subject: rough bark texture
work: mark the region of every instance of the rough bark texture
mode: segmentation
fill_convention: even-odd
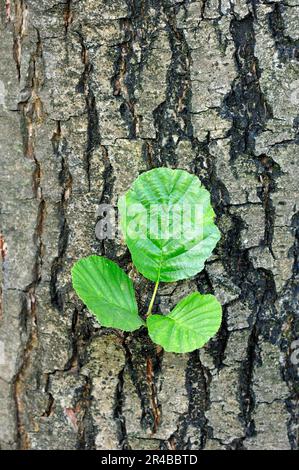
[[[61,2],[54,0],[1,0],[0,60],[1,224],[1,304],[0,337],[5,359],[0,366],[0,445],[2,449],[296,449],[297,366],[290,361],[291,343],[296,337],[298,274],[298,207],[299,1],[218,0],[72,0]],[[221,331],[206,347],[187,356],[160,352],[141,331],[127,336],[99,326],[71,289],[70,268],[76,259],[92,253],[103,254],[119,263],[135,281],[141,311],[146,311],[153,285],[134,272],[128,251],[120,240],[101,241],[94,236],[99,203],[116,203],[119,195],[125,191],[140,172],[159,166],[182,168],[198,175],[211,193],[222,238],[205,270],[193,279],[161,287],[156,305],[164,312],[193,289],[215,293],[225,307]]]

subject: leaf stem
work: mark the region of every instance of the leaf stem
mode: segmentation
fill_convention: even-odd
[[[157,282],[156,280],[155,286],[151,300],[149,306],[148,310],[146,314],[146,317],[148,317],[152,314],[152,310],[155,299],[157,292],[158,289],[160,276],[159,275]]]

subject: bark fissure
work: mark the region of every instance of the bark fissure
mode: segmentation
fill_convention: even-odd
[[[53,152],[61,162],[61,168],[59,176],[59,179],[61,187],[61,200],[59,204],[60,226],[60,231],[58,243],[58,256],[53,261],[51,267],[50,292],[52,305],[56,307],[59,311],[63,311],[63,296],[57,285],[57,279],[59,274],[62,269],[63,265],[64,256],[66,252],[67,248],[69,234],[69,230],[66,215],[66,206],[72,190],[72,177],[69,170],[67,159],[67,144],[61,133],[61,124],[58,120],[57,125],[52,137]]]
[[[34,160],[35,168],[33,174],[33,189],[36,197],[39,202],[37,212],[37,217],[35,230],[33,235],[36,248],[35,263],[34,261],[32,281],[30,285],[26,286],[21,317],[24,317],[24,321],[26,330],[27,340],[21,353],[19,369],[13,381],[14,396],[16,405],[17,435],[17,445],[19,449],[30,448],[30,442],[26,428],[26,385],[34,358],[34,354],[38,346],[38,326],[37,309],[36,290],[41,280],[41,271],[43,263],[44,248],[43,235],[43,229],[46,212],[46,203],[44,199],[41,184],[41,167],[36,154],[35,148],[38,131],[38,126],[43,122],[43,106],[39,94],[43,84],[43,71],[41,67],[42,59],[42,48],[39,31],[36,30],[37,39],[35,51],[31,55],[29,67],[29,73],[27,85],[30,91],[30,95],[25,103],[20,103],[21,118],[24,125],[24,136],[23,145],[24,157]],[[18,38],[20,42],[25,29],[24,20],[24,11],[27,11],[27,6],[22,2],[16,2],[16,22],[19,22],[19,34]],[[20,69],[18,66],[18,75],[20,80]],[[17,47],[22,47],[19,43]]]

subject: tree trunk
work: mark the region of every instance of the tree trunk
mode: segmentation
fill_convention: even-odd
[[[0,138],[1,142],[1,218],[0,419],[0,448],[5,449],[284,449],[296,448],[296,385],[298,381],[296,332],[298,264],[298,158],[299,50],[298,46],[299,2],[227,0],[78,0],[59,2],[52,0],[1,0]],[[75,260],[94,252],[118,262],[134,280],[141,312],[145,312],[154,286],[135,271],[124,243],[118,238],[102,241],[95,236],[99,203],[116,204],[119,197],[142,171],[161,166],[184,169],[198,176],[211,193],[222,238],[204,271],[191,280],[161,286],[155,306],[164,313],[190,291],[213,292],[223,305],[224,315],[220,332],[202,349],[189,354],[162,353],[141,331],[129,335],[100,327],[71,289],[70,269]]]

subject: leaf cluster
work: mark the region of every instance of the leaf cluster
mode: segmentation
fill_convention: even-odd
[[[91,255],[76,262],[72,269],[72,280],[75,291],[102,326],[115,328],[131,332],[143,326],[147,327],[151,339],[168,351],[183,353],[200,348],[218,331],[221,323],[221,305],[213,295],[205,295],[195,292],[182,299],[168,315],[152,314],[156,294],[160,282],[172,282],[194,276],[202,270],[205,262],[212,252],[220,237],[220,232],[214,222],[215,215],[210,202],[210,193],[202,186],[198,177],[182,170],[173,170],[166,168],[158,168],[144,173],[137,178],[129,191],[119,199],[120,225],[135,266],[142,275],[155,283],[154,292],[144,321],[139,314],[132,281],[118,265],[105,257]]]

